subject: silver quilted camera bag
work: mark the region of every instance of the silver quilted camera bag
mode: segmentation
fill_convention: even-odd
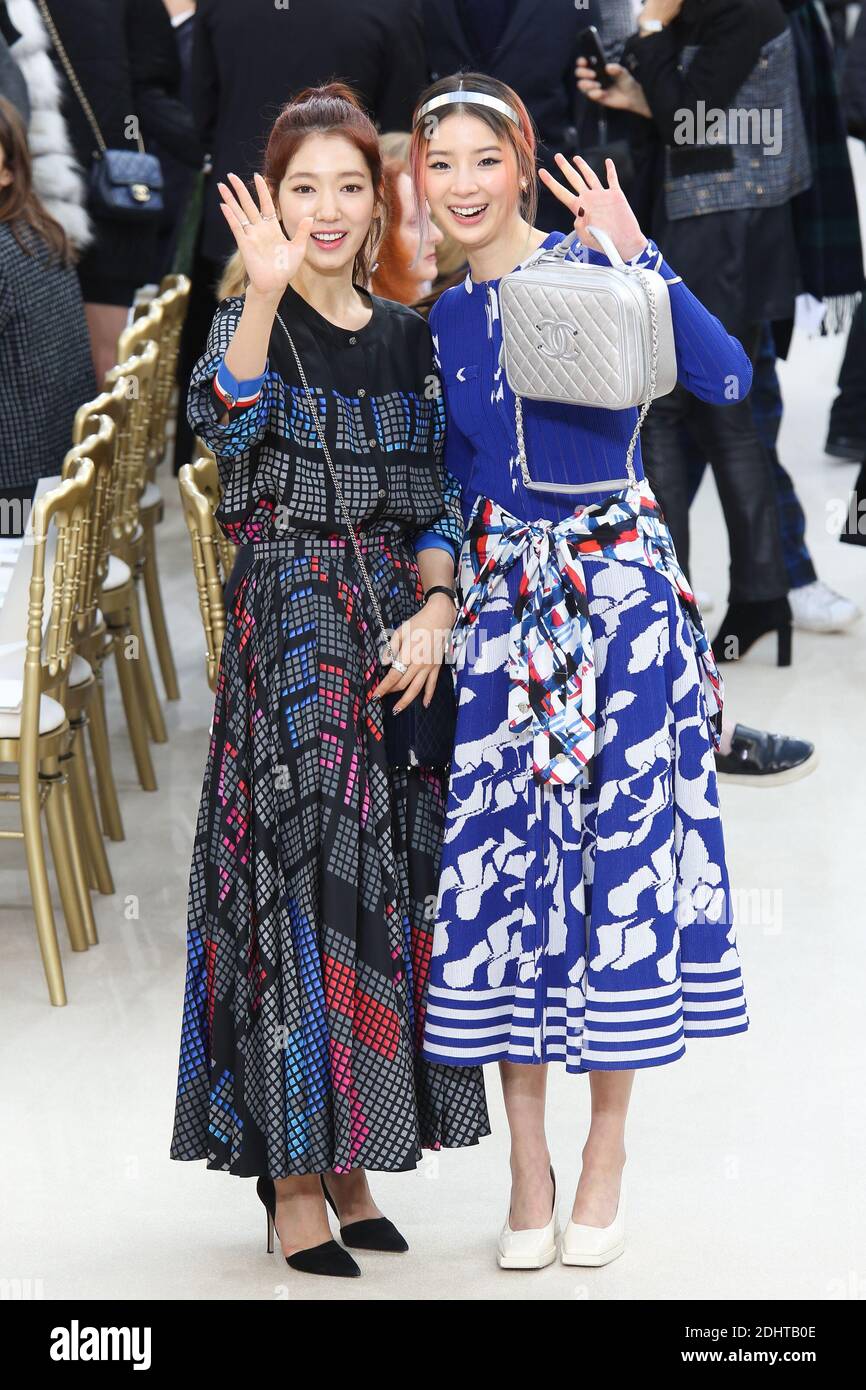
[[[580,263],[566,258],[578,236],[575,232],[519,270],[502,277],[499,290],[503,358],[507,379],[514,394],[520,463],[525,485],[543,491],[584,491],[636,482],[632,461],[639,433],[653,398],[672,392],[678,376],[668,285],[658,272],[625,264],[605,230],[588,228],[611,262],[610,267]],[[529,476],[524,443],[522,402],[522,398],[615,410],[642,407],[627,453],[628,479],[577,485],[533,481]]]

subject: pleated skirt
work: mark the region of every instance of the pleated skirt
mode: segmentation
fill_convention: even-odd
[[[482,1071],[471,1068],[463,1074],[420,1057],[446,791],[445,775],[427,770],[392,771],[385,762],[381,704],[371,693],[382,673],[377,665],[378,625],[346,538],[305,535],[259,547],[236,585],[229,608],[195,838],[188,899],[187,966],[171,1156],[242,1176],[284,1176],[360,1167],[398,1171],[417,1166],[424,1148],[470,1145],[489,1132]],[[369,532],[361,545],[388,626],[396,626],[417,610],[422,590],[413,549],[400,536]]]
[[[474,634],[458,655],[458,729],[448,795],[423,1057],[457,1068],[501,1060],[523,1063],[562,1062],[570,1072],[640,1068],[670,1063],[685,1055],[686,1040],[741,1034],[748,1024],[706,708],[690,626],[676,593],[664,577],[642,563],[584,557],[596,670],[598,719],[592,780],[587,787],[545,785],[531,774],[531,730],[512,733],[508,726],[508,635],[522,567],[513,567],[483,605]]]

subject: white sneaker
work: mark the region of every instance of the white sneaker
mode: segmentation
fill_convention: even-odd
[[[574,1223],[571,1219],[567,1224],[561,1241],[561,1261],[564,1265],[599,1266],[607,1264],[623,1253],[625,1242],[625,1179],[623,1175],[617,1210],[613,1222],[604,1228]]]
[[[790,590],[788,595],[794,625],[803,630],[825,633],[844,631],[863,615],[855,603],[834,591],[821,581],[817,580],[809,584]]]
[[[533,1269],[546,1267],[556,1259],[556,1242],[558,1234],[556,1180],[552,1167],[550,1173],[554,1188],[551,1218],[545,1227],[514,1231],[510,1226],[510,1209],[504,1225],[500,1233],[498,1245],[498,1263],[500,1268],[515,1269]]]

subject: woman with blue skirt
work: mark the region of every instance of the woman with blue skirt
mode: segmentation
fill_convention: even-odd
[[[692,1039],[741,1034],[749,1024],[731,907],[713,754],[721,730],[722,685],[699,613],[636,450],[634,484],[619,485],[638,413],[524,401],[525,455],[533,482],[611,482],[575,505],[575,495],[531,492],[520,465],[513,394],[502,367],[499,280],[563,236],[534,229],[535,145],[527,111],[513,89],[480,74],[466,73],[436,82],[418,99],[411,157],[417,192],[441,227],[462,242],[470,266],[464,282],[444,292],[429,317],[447,410],[446,468],[460,484],[466,532],[459,567],[459,610],[453,634],[459,703],[456,745],[450,778],[423,1051],[426,1059],[459,1068],[498,1061],[511,1134],[511,1204],[498,1241],[502,1267],[538,1268],[557,1257],[557,1188],[543,1125],[547,1063],[590,1075],[592,1118],[578,1187],[559,1253],[566,1264],[604,1264],[624,1249],[624,1125],[635,1071],[677,1061]],[[658,271],[669,284],[679,381],[700,398],[720,405],[748,394],[752,372],[745,350],[696,299],[640,229],[608,160],[606,188],[583,161],[556,157],[564,181],[540,175],[573,215],[583,261],[607,264],[587,226],[606,230],[626,262]]]

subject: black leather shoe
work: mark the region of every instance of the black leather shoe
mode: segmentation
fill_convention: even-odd
[[[712,643],[713,654],[718,664],[741,659],[758,639],[768,633],[777,632],[777,666],[791,666],[792,615],[788,598],[782,597],[774,600],[749,602],[738,601],[730,603],[724,620]]]
[[[853,462],[862,462],[866,456],[866,439],[846,436],[828,436],[824,448],[824,452],[831,457],[838,458]]]
[[[408,1250],[408,1244],[403,1236],[388,1218],[381,1217],[360,1220],[340,1227],[341,1238],[345,1245],[353,1248],[396,1253],[402,1253]],[[339,1220],[339,1213],[322,1174],[321,1179],[323,1192],[327,1202]]]
[[[285,1258],[288,1265],[299,1272],[336,1277],[358,1277],[362,1273],[354,1259],[339,1243],[332,1239],[316,1246],[300,1250]],[[268,1220],[267,1247],[269,1253],[273,1253],[274,1247],[276,1197],[274,1183],[270,1177],[260,1176],[257,1181],[256,1191],[266,1208]]]
[[[797,780],[810,774],[818,763],[818,756],[813,743],[782,734],[756,730],[738,723],[735,727],[730,753],[723,755],[717,752],[715,756],[718,781],[758,786],[773,786]]]

